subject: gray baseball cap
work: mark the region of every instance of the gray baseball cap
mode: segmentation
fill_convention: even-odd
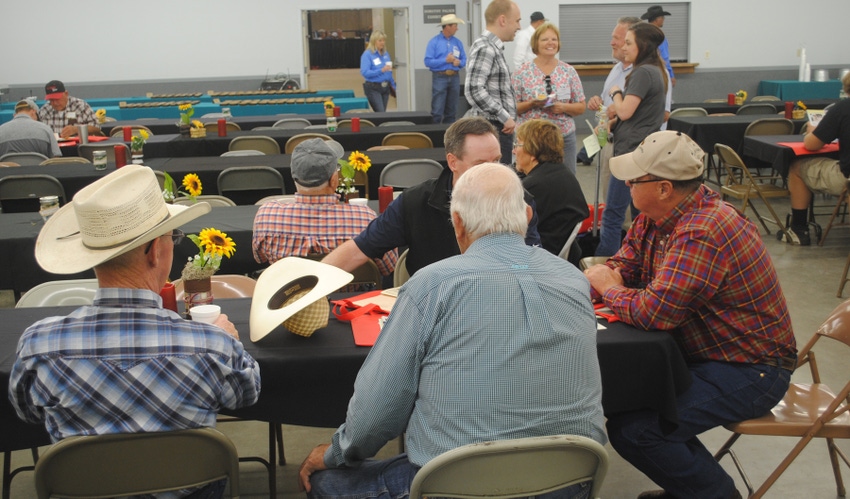
[[[291,161],[291,175],[295,182],[305,187],[316,187],[326,183],[339,168],[338,161],[344,154],[344,148],[337,142],[332,140],[326,141],[319,138],[312,138],[304,141],[297,145],[293,151]]]

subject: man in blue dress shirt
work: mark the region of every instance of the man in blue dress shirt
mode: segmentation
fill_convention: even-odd
[[[450,210],[460,254],[420,269],[401,289],[396,304],[356,380],[345,423],[333,435],[331,443],[317,446],[302,464],[299,474],[300,482],[311,498],[351,497],[404,498],[418,469],[439,455],[457,447],[478,442],[560,434],[581,435],[605,444],[601,398],[601,381],[596,350],[596,323],[588,283],[574,266],[540,248],[527,246],[523,240],[533,210],[524,202],[524,191],[516,174],[499,163],[486,163],[470,168],[455,184]],[[385,460],[370,460],[388,441],[404,433],[407,453]],[[588,482],[558,491],[561,498],[586,497]]]
[[[431,112],[434,123],[453,123],[456,119],[460,85],[459,72],[466,64],[466,55],[461,41],[454,36],[458,29],[458,24],[466,23],[454,14],[448,14],[441,17],[441,32],[432,38],[427,45],[424,62],[432,73],[432,103]]]

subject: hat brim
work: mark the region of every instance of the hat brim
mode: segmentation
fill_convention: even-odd
[[[45,97],[46,100],[49,100],[58,99],[64,96],[65,92],[64,91],[62,92],[56,92],[48,94]]]
[[[316,261],[297,257],[286,257],[274,263],[261,274],[255,287],[250,314],[250,338],[253,343],[259,341],[295,314],[315,302],[352,281],[353,275],[336,267]],[[309,292],[293,302],[287,304],[286,299],[297,292],[308,288],[312,288]]]
[[[633,180],[642,176],[647,175],[647,172],[640,168],[633,158],[634,152],[631,152],[610,158],[609,163],[609,168],[612,175],[616,178],[623,181]]]
[[[72,201],[59,209],[54,215],[49,218],[40,232],[36,242],[35,252],[36,260],[44,270],[57,274],[71,274],[85,271],[137,247],[155,238],[165,234],[206,213],[210,212],[211,208],[208,202],[199,202],[190,206],[176,205],[167,205],[169,216],[149,230],[126,243],[105,249],[93,249],[84,245]]]

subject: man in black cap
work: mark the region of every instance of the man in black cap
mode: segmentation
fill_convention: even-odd
[[[533,60],[535,57],[530,45],[530,41],[531,37],[537,28],[547,20],[541,12],[537,11],[531,14],[530,19],[530,25],[516,33],[514,40],[516,44],[513,59],[513,68],[515,72],[523,63]]]
[[[641,19],[645,20],[659,28],[663,28],[665,17],[671,15],[670,13],[663,10],[662,6],[658,5],[654,5],[648,8],[647,12],[642,15]],[[664,61],[669,74],[670,80],[673,86],[675,86],[676,81],[670,61],[668,42],[666,38],[663,41],[659,46],[659,52]]]
[[[87,125],[89,135],[100,134],[100,129],[97,125],[97,119],[92,109],[84,100],[69,96],[62,81],[52,80],[45,87],[46,98],[47,102],[38,112],[39,119],[50,127],[64,139],[78,134],[78,125]]]

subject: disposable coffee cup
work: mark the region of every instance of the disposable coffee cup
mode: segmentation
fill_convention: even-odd
[[[392,68],[393,64],[392,61],[387,61],[385,64],[385,66]]]
[[[212,324],[219,316],[221,312],[220,306],[212,304],[206,305],[199,305],[191,308],[189,312],[192,318],[192,320],[200,322]]]

